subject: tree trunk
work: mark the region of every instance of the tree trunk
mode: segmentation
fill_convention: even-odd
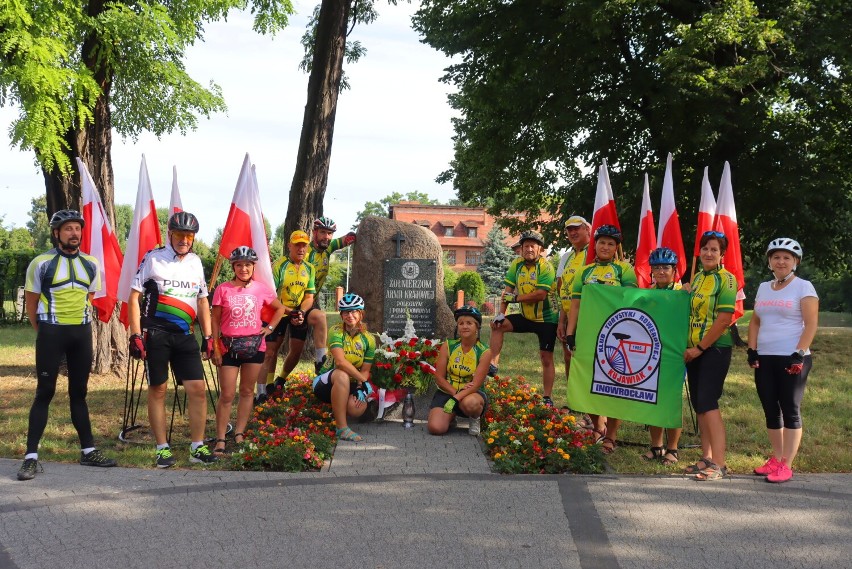
[[[288,208],[285,220],[285,242],[293,230],[308,229],[311,221],[323,213],[323,201],[327,184],[337,103],[341,82],[347,27],[353,0],[322,0],[317,26],[313,58],[296,166],[290,191]]]
[[[75,159],[79,157],[87,167],[98,190],[105,211],[114,229],[115,225],[114,190],[114,177],[111,162],[111,122],[110,95],[112,76],[111,70],[97,67],[98,37],[93,33],[84,43],[82,49],[83,61],[92,71],[102,90],[102,95],[96,100],[92,121],[82,127],[77,126],[66,133],[65,138],[69,148],[65,151],[71,163],[71,173],[66,176],[57,167],[50,171],[43,170],[45,180],[48,218],[58,210],[68,208],[81,210],[81,188],[80,173]],[[93,329],[94,357],[92,370],[96,373],[103,374],[112,370],[117,372],[126,360],[124,352],[127,348],[127,334],[115,315],[106,324],[95,318]],[[102,1],[89,2],[89,15],[96,15],[104,10]]]

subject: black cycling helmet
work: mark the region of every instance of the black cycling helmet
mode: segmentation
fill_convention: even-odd
[[[463,316],[468,316],[474,318],[477,322],[478,326],[482,326],[482,315],[480,311],[476,308],[471,306],[462,306],[454,311],[454,317],[456,321]]]
[[[596,229],[594,236],[596,240],[600,237],[609,237],[613,239],[620,244],[622,241],[622,235],[620,231],[616,226],[610,225],[602,225]]]
[[[522,246],[525,241],[530,240],[537,242],[540,246],[544,247],[543,236],[538,232],[533,230],[529,230],[522,233],[519,242]]]
[[[248,261],[254,263],[258,262],[258,255],[253,249],[247,246],[239,246],[232,251],[229,257],[229,260],[232,264],[239,261]]]
[[[85,221],[81,213],[76,210],[68,209],[63,209],[55,212],[51,218],[49,224],[52,229],[60,229],[65,223],[72,222],[76,222],[80,223],[81,227],[85,227]]]
[[[338,303],[338,312],[344,312],[358,310],[365,310],[365,303],[362,297],[354,293],[346,293]]]
[[[335,232],[337,228],[335,222],[329,217],[322,216],[314,220],[313,225],[313,230],[323,229]]]
[[[199,232],[199,224],[197,218],[189,212],[182,211],[174,214],[169,218],[168,225],[168,229],[171,231],[181,231],[195,233]]]
[[[649,263],[651,266],[660,265],[667,265],[676,266],[678,262],[677,254],[669,248],[661,247],[652,251],[649,257]]]

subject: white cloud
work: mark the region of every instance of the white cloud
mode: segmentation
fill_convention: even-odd
[[[176,134],[159,139],[146,133],[136,143],[114,137],[113,152],[116,203],[134,204],[141,156],[145,153],[156,203],[162,208],[168,205],[173,164],[177,166],[178,178],[184,208],[199,215],[202,238],[209,242],[217,228],[224,224],[244,154],[248,152],[256,166],[264,212],[275,226],[285,218],[306,99],[307,76],[297,68],[303,52],[299,41],[313,3],[297,3],[300,14],[292,18],[290,27],[273,39],[254,34],[248,14],[233,14],[227,22],[208,25],[204,39],[189,51],[186,69],[199,82],[215,81],[222,87],[229,111],[200,121],[198,129],[183,136]],[[340,94],[324,213],[334,218],[341,229],[349,227],[366,201],[376,201],[394,191],[420,190],[444,201],[453,197],[452,187],[436,185],[434,178],[447,167],[452,157],[452,112],[446,100],[448,87],[438,81],[450,60],[421,42],[410,26],[410,18],[417,7],[403,2],[396,6],[378,3],[379,19],[369,26],[357,26],[350,39],[361,41],[368,51],[360,62],[345,67],[352,88]],[[0,153],[0,189],[4,195],[5,224],[25,225],[32,198],[44,194],[43,176],[33,162],[33,153],[13,149]],[[0,109],[0,124],[8,129],[18,112],[14,109]]]

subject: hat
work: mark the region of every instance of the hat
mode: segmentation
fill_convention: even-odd
[[[310,239],[307,233],[301,230],[297,230],[292,232],[290,236],[289,243],[294,244],[301,243],[310,244]]]
[[[584,217],[577,215],[572,215],[565,223],[565,228],[584,225],[587,227],[591,227],[589,223]]]

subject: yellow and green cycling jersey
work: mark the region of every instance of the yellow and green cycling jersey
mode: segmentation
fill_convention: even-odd
[[[563,310],[567,315],[570,311],[571,298],[573,281],[577,273],[585,266],[585,262],[588,246],[583,249],[578,251],[572,249],[566,262],[563,269],[561,288],[559,292],[560,303]]]
[[[478,342],[467,352],[463,351],[461,340],[456,339],[447,341],[448,352],[449,356],[447,365],[446,378],[452,387],[457,391],[463,389],[466,385],[472,381],[476,370],[483,353],[488,349],[484,344]]]
[[[682,285],[679,281],[675,281],[664,287],[660,287],[655,285],[654,288],[660,290],[682,290]]]
[[[545,258],[539,258],[533,265],[527,265],[522,257],[520,257],[511,262],[504,281],[505,285],[513,288],[515,293],[519,295],[532,293],[538,290],[544,290],[550,293],[555,281],[555,271],[550,263]],[[519,302],[518,305],[522,316],[531,321],[537,322],[558,323],[558,314],[552,309],[549,297],[537,302]]]
[[[723,268],[719,268],[711,271],[703,271],[695,275],[692,281],[691,288],[690,317],[690,334],[688,340],[688,346],[693,347],[697,345],[711,327],[720,312],[735,312],[737,285],[736,279],[733,274]],[[713,345],[717,347],[729,347],[734,345],[728,328]]]
[[[53,249],[35,257],[28,266],[25,284],[25,291],[38,294],[37,321],[63,325],[79,325],[91,322],[91,306],[89,294],[101,289],[100,273],[97,259],[80,251],[72,256],[55,249]]]
[[[343,350],[347,361],[360,370],[363,364],[373,364],[376,346],[375,336],[368,332],[359,332],[353,335],[346,333],[341,322],[330,328],[328,332],[328,344],[329,350],[339,348]],[[328,357],[320,371],[320,375],[335,368],[334,357]]]
[[[596,262],[585,266],[574,276],[571,299],[581,300],[583,287],[588,284],[599,284],[611,286],[632,287],[638,287],[638,282],[633,267],[624,261],[614,260],[606,263]]]
[[[317,292],[321,290],[329,271],[330,261],[331,254],[344,247],[342,238],[336,238],[331,240],[329,246],[323,251],[316,249],[313,240],[309,245],[306,261],[313,265],[316,271],[315,278],[315,287]]]
[[[273,264],[272,269],[275,289],[282,304],[289,308],[299,308],[306,294],[316,294],[315,279],[315,269],[308,261],[300,264],[294,264],[286,257],[281,257]]]

